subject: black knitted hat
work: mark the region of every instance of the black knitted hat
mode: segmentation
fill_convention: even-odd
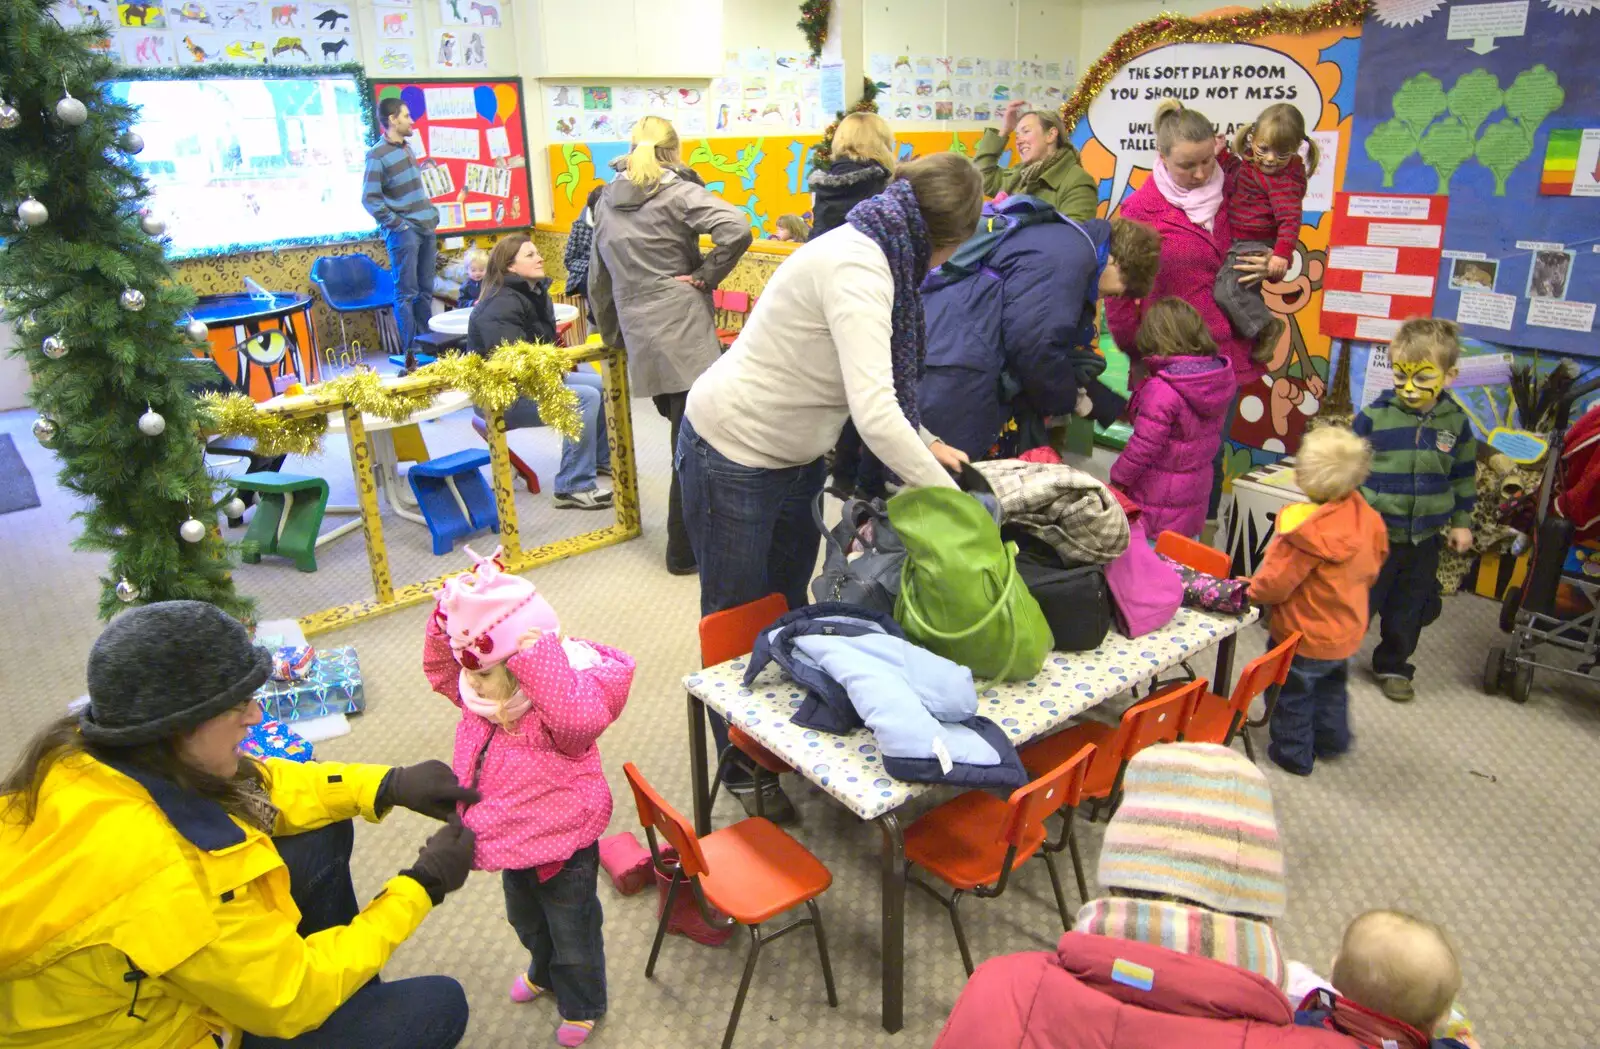
[[[269,678],[271,653],[253,644],[244,626],[210,603],[180,599],[141,606],[118,616],[102,633],[91,650],[87,669],[90,703],[79,723],[84,738],[93,743],[117,747],[143,744],[179,734],[246,701]]]

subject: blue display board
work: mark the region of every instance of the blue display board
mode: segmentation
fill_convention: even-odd
[[[1435,284],[1434,314],[1462,321],[1468,334],[1496,343],[1576,354],[1600,355],[1600,337],[1593,330],[1600,285],[1600,189],[1594,157],[1577,148],[1600,149],[1600,10],[1562,0],[1432,4],[1390,0],[1377,0],[1363,32],[1353,135],[1343,186],[1346,191],[1449,196],[1442,246],[1445,252]],[[1552,195],[1546,169],[1563,169],[1571,182],[1576,150],[1577,185],[1570,195]],[[1551,131],[1562,131],[1551,150]]]

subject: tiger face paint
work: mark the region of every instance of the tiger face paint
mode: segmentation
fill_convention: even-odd
[[[1397,399],[1406,407],[1419,412],[1425,412],[1431,409],[1454,373],[1447,373],[1432,361],[1396,362],[1392,367],[1394,385]]]

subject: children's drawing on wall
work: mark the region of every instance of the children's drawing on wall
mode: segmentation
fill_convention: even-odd
[[[142,67],[169,65],[175,63],[175,54],[170,36],[163,33],[147,33],[137,30],[124,30],[117,34],[120,47],[121,59],[124,65]]]
[[[165,29],[168,25],[164,10],[159,3],[118,3],[117,8],[117,23],[125,27],[137,27],[149,29]]]
[[[308,25],[304,12],[307,5],[296,3],[294,4],[274,4],[269,7],[270,27],[277,29],[307,29]]]
[[[1315,414],[1326,389],[1328,358],[1311,356],[1306,335],[1316,333],[1309,316],[1303,320],[1299,315],[1313,304],[1313,295],[1321,289],[1327,253],[1298,245],[1283,278],[1263,281],[1262,296],[1267,306],[1286,326],[1265,365],[1267,372],[1259,386],[1247,389],[1241,397],[1238,417],[1229,434],[1235,441],[1270,452],[1285,453],[1297,446],[1310,418]]]
[[[112,0],[61,0],[50,9],[53,15],[62,26],[70,28],[96,22],[109,26],[119,24],[120,20],[115,10],[115,6]]]
[[[1452,290],[1494,291],[1499,264],[1497,260],[1453,259],[1448,284]]]
[[[394,9],[374,8],[374,20],[378,28],[378,37],[388,40],[402,39],[407,40],[414,39],[416,34],[412,11],[405,9]]]
[[[582,108],[587,111],[610,111],[613,107],[613,96],[610,87],[594,86],[587,86],[582,89]]]
[[[219,37],[208,34],[185,34],[180,39],[180,45],[177,49],[179,64],[184,65],[195,65],[208,64],[223,61],[224,42]]]
[[[1526,293],[1529,298],[1565,299],[1575,257],[1573,252],[1561,250],[1539,250],[1534,252]]]
[[[408,46],[385,44],[379,48],[378,63],[379,67],[386,72],[415,72],[418,66],[415,50]]]
[[[464,25],[469,24],[470,9],[468,5],[468,0],[439,0],[440,22],[446,25]]]

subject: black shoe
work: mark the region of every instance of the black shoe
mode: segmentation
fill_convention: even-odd
[[[685,563],[675,563],[670,557],[665,564],[669,573],[675,576],[683,576],[696,575],[698,572],[698,566],[696,562],[692,560]]]
[[[776,778],[764,776],[760,782],[762,809],[761,815],[775,824],[789,824],[797,821],[797,812]],[[755,783],[729,784],[728,789],[740,802],[749,816],[758,816]]]
[[[1270,744],[1268,748],[1268,756],[1273,763],[1285,771],[1297,776],[1306,777],[1310,776],[1313,770],[1312,766],[1301,766],[1290,763],[1285,759],[1276,744]]]

